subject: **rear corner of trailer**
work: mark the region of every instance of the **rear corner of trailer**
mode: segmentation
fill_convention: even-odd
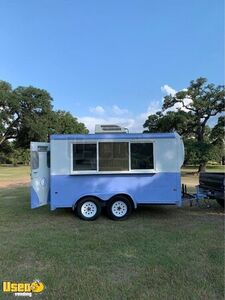
[[[176,145],[177,159],[177,163],[178,181],[178,189],[177,187],[178,193],[178,200],[177,204],[179,207],[182,206],[182,202],[181,185],[181,168],[184,162],[184,158],[185,154],[184,145],[182,136],[181,136],[176,132],[175,131]]]

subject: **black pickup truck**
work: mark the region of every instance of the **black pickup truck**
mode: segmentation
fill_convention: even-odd
[[[204,194],[208,196],[210,198],[216,199],[219,204],[223,207],[224,207],[224,197],[225,177],[225,173],[218,173],[212,172],[214,173],[201,172],[199,176],[199,191]]]

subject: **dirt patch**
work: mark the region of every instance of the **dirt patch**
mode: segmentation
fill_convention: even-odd
[[[183,183],[190,187],[194,187],[199,184],[199,180],[198,176],[194,176],[195,175],[191,176],[182,176],[182,183]]]
[[[9,188],[17,186],[27,186],[29,184],[30,180],[28,177],[22,177],[22,178],[10,180],[6,180],[0,181],[0,188]]]

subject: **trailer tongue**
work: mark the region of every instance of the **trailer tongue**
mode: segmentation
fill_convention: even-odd
[[[182,193],[183,199],[189,199],[190,201],[190,206],[194,205],[193,204],[193,200],[196,200],[198,206],[199,204],[199,200],[204,199],[214,199],[223,207],[224,207],[225,195],[224,196],[225,178],[225,173],[221,173],[211,172],[212,173],[205,172],[201,172],[199,175],[199,185],[196,186],[196,192],[194,193],[188,193],[187,190],[187,186],[183,184],[182,185]],[[209,203],[207,206],[210,207]]]

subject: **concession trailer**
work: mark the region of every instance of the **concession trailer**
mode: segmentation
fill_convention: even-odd
[[[128,217],[132,211],[140,205],[174,205],[181,206],[182,202],[180,169],[184,159],[184,148],[182,139],[176,132],[170,133],[127,133],[127,129],[114,125],[96,125],[95,134],[61,134],[51,135],[49,143],[31,142],[31,208],[36,208],[48,204],[53,211],[57,208],[72,208],[81,219],[88,220],[94,220],[100,215],[102,207],[105,207],[109,217],[114,220],[122,220]]]

